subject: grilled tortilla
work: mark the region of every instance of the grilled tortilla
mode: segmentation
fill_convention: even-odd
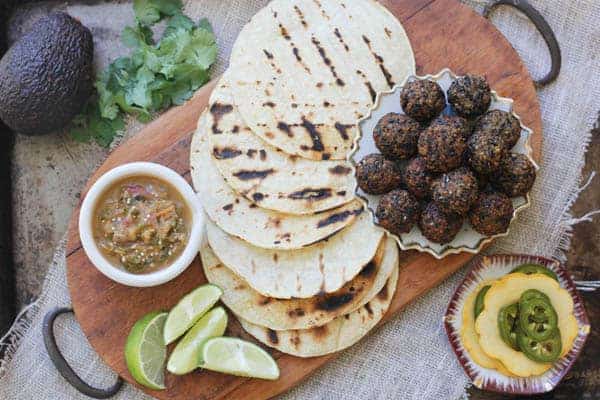
[[[357,275],[367,263],[373,259],[383,234],[381,228],[376,227],[368,213],[362,213],[353,224],[331,237],[299,250],[269,250],[256,247],[228,234],[219,228],[211,221],[207,221],[207,235],[209,244],[222,263],[243,279],[255,290],[264,296],[284,299],[295,298],[306,298],[322,293],[331,293],[338,290]]]
[[[378,93],[400,84],[410,75],[415,73],[415,61],[409,41],[401,24],[388,10],[373,0],[321,0],[317,1],[275,0],[256,14],[243,29],[234,46],[230,61],[230,75],[235,104],[243,119],[253,132],[266,141],[287,153],[315,160],[345,160],[358,132],[357,121],[368,113]]]
[[[201,252],[202,263],[207,279],[212,283],[222,288],[224,293],[220,300],[237,315],[254,324],[275,330],[306,329],[324,325],[339,316],[353,311],[363,306],[377,294],[383,288],[391,274],[394,267],[398,265],[398,249],[394,239],[386,238],[381,243],[375,256],[361,271],[355,278],[347,283],[338,291],[328,294],[323,294],[305,299],[292,299],[286,300],[264,297],[253,289],[220,262],[206,242]]]
[[[368,333],[381,319],[388,309],[396,289],[399,271],[399,267],[395,266],[392,273],[385,286],[367,303],[351,313],[339,316],[325,325],[309,329],[276,331],[253,324],[241,318],[239,319],[242,326],[247,332],[261,342],[282,352],[301,357],[314,357],[340,351],[356,343]]]
[[[305,214],[327,210],[347,203],[354,198],[354,173],[351,163],[347,161],[316,161],[289,155],[272,146],[252,133],[249,127],[245,124],[233,103],[234,94],[231,90],[227,71],[212,93],[205,124],[212,157],[217,167],[229,185],[236,191],[262,207],[286,213]]]
[[[202,128],[205,115],[200,118],[199,129],[192,138],[190,159],[192,180],[204,209],[210,218],[222,229],[232,235],[240,238],[255,246],[270,249],[298,249],[319,241],[334,234],[353,222],[357,216],[363,213],[363,206],[357,199],[338,208],[317,214],[307,215],[299,215],[285,214],[261,208],[233,191],[216,168],[210,155],[205,133]]]

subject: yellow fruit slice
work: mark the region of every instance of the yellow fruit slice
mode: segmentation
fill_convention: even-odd
[[[498,327],[497,316],[502,307],[517,302],[523,292],[529,289],[536,289],[547,295],[558,316],[558,327],[560,331],[562,340],[563,356],[567,353],[571,348],[578,331],[578,325],[573,313],[573,302],[570,294],[559,286],[558,282],[545,275],[539,274],[526,275],[521,273],[513,273],[506,276],[493,283],[485,297],[484,304],[484,309],[475,322],[475,329],[479,337],[479,343],[483,351],[490,357],[498,359],[512,374],[522,377],[542,374],[552,367],[552,363],[538,363],[526,357],[522,352],[516,351],[509,346],[502,340]]]
[[[497,370],[500,373],[507,376],[513,376],[510,373],[499,360],[489,357],[482,349],[479,343],[479,338],[475,330],[474,305],[477,295],[483,286],[491,285],[493,281],[486,281],[477,286],[469,295],[465,300],[462,311],[462,324],[460,332],[461,340],[463,345],[475,363],[485,368]]]

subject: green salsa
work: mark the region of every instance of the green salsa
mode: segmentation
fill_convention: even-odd
[[[94,218],[94,236],[101,251],[113,264],[133,273],[149,273],[167,267],[178,257],[185,247],[189,237],[191,218],[190,212],[181,195],[167,183],[151,177],[138,176],[124,179],[111,186],[98,201]]]

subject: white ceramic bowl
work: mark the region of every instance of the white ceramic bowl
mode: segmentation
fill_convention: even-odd
[[[176,172],[162,165],[146,162],[137,162],[122,165],[111,170],[98,179],[93,185],[87,194],[81,207],[79,219],[79,232],[82,245],[89,259],[99,271],[109,278],[124,285],[138,287],[147,287],[160,285],[173,279],[183,272],[192,262],[199,251],[204,230],[204,217],[201,206],[196,194],[187,182]],[[92,222],[97,201],[111,185],[123,179],[132,176],[146,176],[153,177],[168,183],[179,192],[189,208],[192,216],[191,229],[187,244],[180,256],[169,266],[154,272],[146,274],[136,274],[130,273],[113,265],[100,251],[93,236]]]
[[[388,91],[379,93],[370,113],[359,121],[360,134],[356,139],[349,160],[355,165],[364,157],[371,153],[379,153],[374,143],[372,132],[380,118],[390,112],[403,113],[400,104],[400,95],[405,82],[428,79],[436,81],[446,93],[452,82],[458,78],[453,72],[446,68],[435,75],[417,76],[411,76],[403,83]],[[418,227],[414,227],[410,232],[397,236],[390,233],[396,240],[402,250],[415,250],[428,253],[438,259],[454,254],[465,252],[476,254],[488,243],[495,238],[508,235],[509,231],[504,233],[491,236],[485,236],[475,231],[468,222],[465,222],[457,235],[451,242],[444,244],[434,243],[423,236]],[[532,130],[523,125],[520,117],[513,112],[513,99],[501,97],[492,89],[492,102],[489,110],[501,110],[512,113],[521,123],[521,138],[511,151],[526,155],[538,171],[539,168],[532,157],[532,149],[530,145],[530,139],[533,134]],[[366,205],[376,224],[378,223],[375,213],[381,196],[368,194],[361,190],[356,183],[355,192]],[[525,196],[517,197],[512,199],[514,211],[511,223],[515,219],[518,213],[530,206],[529,193]],[[451,108],[448,104],[442,114],[449,115],[454,115]]]

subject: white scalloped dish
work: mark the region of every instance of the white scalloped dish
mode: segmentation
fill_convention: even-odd
[[[385,115],[391,112],[404,114],[400,105],[400,94],[405,83],[414,80],[430,79],[436,81],[442,88],[446,92],[457,76],[448,69],[444,69],[435,75],[411,76],[401,85],[395,86],[391,91],[379,93],[370,114],[359,121],[359,128],[360,134],[355,141],[353,149],[349,156],[349,160],[355,165],[368,154],[379,153],[373,139],[373,131],[378,121]],[[387,232],[395,238],[402,250],[415,250],[428,253],[439,259],[451,254],[466,252],[476,254],[488,243],[497,237],[506,236],[510,230],[504,233],[488,237],[476,232],[466,220],[457,236],[451,242],[444,244],[435,243],[424,237],[416,225],[410,232],[398,236]],[[521,122],[521,118],[512,111],[513,103],[512,99],[501,97],[492,89],[492,102],[489,110],[500,110],[512,113],[521,123],[521,138],[511,152],[525,154],[537,169],[539,168],[532,158],[532,149],[530,145],[530,139],[533,133],[531,129],[524,126]],[[356,184],[355,193],[364,203],[371,214],[375,223],[378,224],[375,214],[381,196],[368,194],[363,191]],[[514,211],[511,224],[519,213],[530,205],[529,195],[512,199]],[[449,105],[442,112],[446,115],[454,115]]]

